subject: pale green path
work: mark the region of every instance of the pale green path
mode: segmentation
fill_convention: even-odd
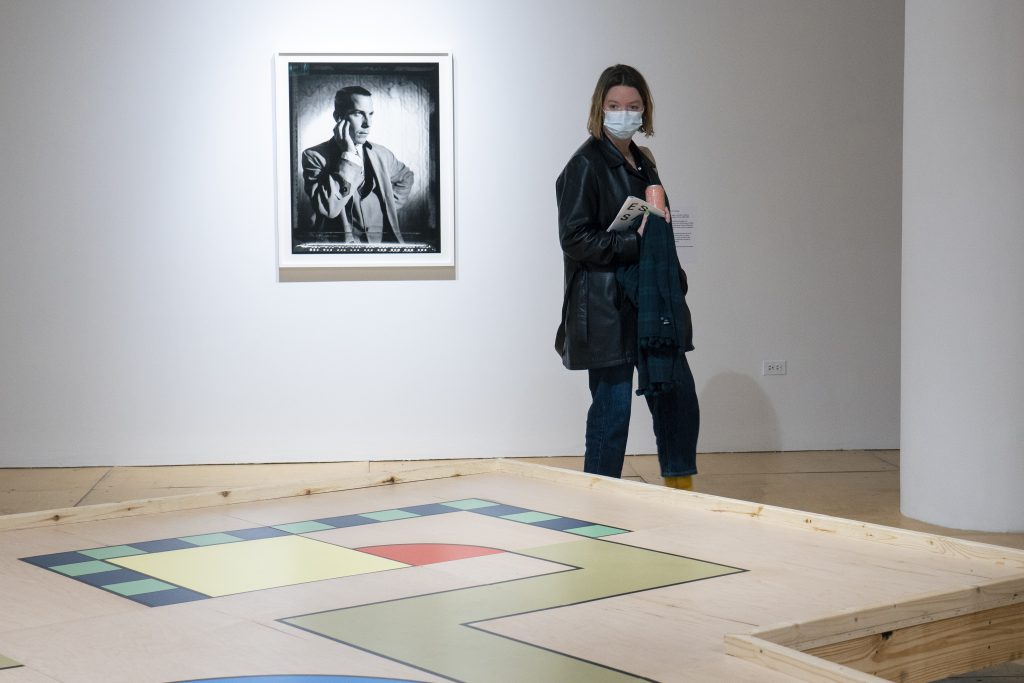
[[[21,666],[21,664],[0,654],[0,670]]]
[[[581,568],[507,582],[342,609],[280,620],[287,623],[454,680],[476,683],[583,681],[595,683],[647,680],[629,674],[465,626],[474,623],[522,613],[553,608],[738,572],[742,570],[606,541],[583,539],[576,541],[521,551],[517,553]]]

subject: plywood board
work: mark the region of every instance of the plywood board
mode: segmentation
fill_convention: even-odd
[[[401,473],[373,473],[311,485],[272,486],[0,519],[0,649],[22,675],[57,681],[158,682],[271,677],[294,682],[313,674],[339,681],[370,677],[412,681],[694,681],[877,680],[849,666],[814,655],[860,650],[892,628],[918,628],[925,624],[1018,604],[1024,579],[1024,552],[515,462],[484,461],[469,464],[402,468]],[[959,636],[972,628],[952,626]]]

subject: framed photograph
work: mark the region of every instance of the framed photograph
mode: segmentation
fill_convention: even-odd
[[[278,53],[275,57],[278,219],[278,264],[280,269],[353,268],[425,268],[454,266],[454,208],[452,63],[450,54],[318,54]]]

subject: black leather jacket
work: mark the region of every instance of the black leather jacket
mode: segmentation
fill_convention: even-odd
[[[562,319],[556,335],[555,347],[568,369],[602,368],[636,361],[636,312],[624,299],[615,274],[617,267],[637,262],[639,257],[638,238],[635,231],[608,232],[607,228],[628,196],[632,195],[643,198],[647,184],[661,184],[655,164],[632,143],[633,156],[641,165],[640,171],[630,169],[624,158],[609,140],[590,137],[573,155],[556,181],[559,235],[564,257],[565,284]]]

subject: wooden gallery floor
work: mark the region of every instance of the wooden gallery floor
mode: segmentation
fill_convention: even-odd
[[[956,674],[961,681],[1024,682],[1024,664],[1006,663],[1024,656],[1024,535],[965,533],[914,522],[898,514],[898,452],[702,454],[694,494],[663,488],[654,457],[630,457],[621,482],[581,474],[579,458],[389,463],[0,470],[0,683],[169,683],[207,681],[263,683],[634,681],[932,681]]]

